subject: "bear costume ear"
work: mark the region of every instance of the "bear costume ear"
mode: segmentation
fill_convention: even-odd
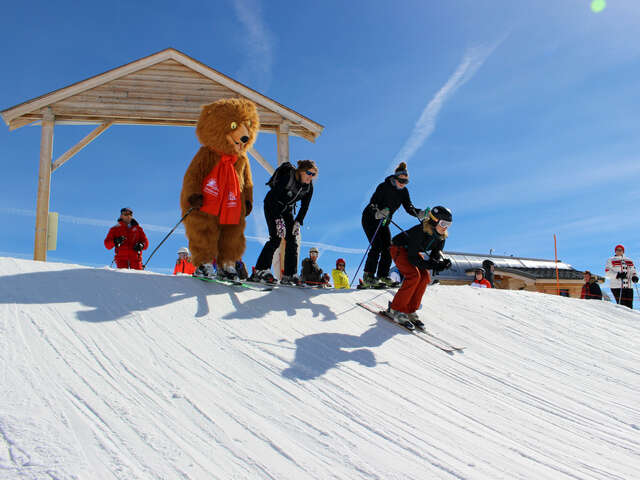
[[[255,143],[260,126],[259,115],[255,104],[249,100],[238,98],[233,98],[229,99],[223,99],[203,106],[201,112],[196,129],[196,134],[201,144],[224,153],[228,147],[226,135],[232,131],[231,125],[235,123],[237,129],[237,125],[244,123],[249,133],[249,140],[246,147],[249,148]]]

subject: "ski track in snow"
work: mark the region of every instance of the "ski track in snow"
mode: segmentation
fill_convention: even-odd
[[[266,293],[164,275],[0,258],[0,375],[0,479],[426,479],[576,479],[628,480],[639,477],[640,465],[640,313],[609,303],[579,300],[532,293],[439,286],[429,287],[420,313],[429,330],[456,345],[467,346],[465,352],[450,356],[355,305],[360,300],[385,304],[392,294],[384,291],[338,291],[279,289]]]

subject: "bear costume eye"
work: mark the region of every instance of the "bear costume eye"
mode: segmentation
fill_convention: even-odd
[[[230,126],[231,130],[233,130],[237,129],[238,125],[237,122],[233,121],[235,122],[231,122]]]
[[[246,123],[249,128],[250,128],[252,123],[251,120],[247,120]]]

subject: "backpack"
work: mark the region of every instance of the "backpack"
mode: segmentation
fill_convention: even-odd
[[[290,177],[286,187],[287,190],[291,190],[295,181],[295,177],[292,173],[295,169],[293,165],[289,162],[285,162],[278,166],[270,178],[265,184],[271,188],[274,188],[275,185],[279,176],[289,173]]]

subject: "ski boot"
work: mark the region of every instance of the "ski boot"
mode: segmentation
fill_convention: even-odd
[[[364,272],[363,277],[360,283],[359,288],[365,289],[380,288],[380,284],[379,284],[371,273]]]
[[[263,270],[255,270],[249,278],[248,281],[258,283],[273,284],[277,283],[277,281],[271,272],[267,269]]]
[[[378,284],[382,285],[386,288],[394,288],[398,286],[400,282],[396,282],[389,277],[387,276],[383,276],[385,277],[379,277],[376,279]]]
[[[229,265],[227,266],[222,266],[218,271],[218,278],[222,280],[234,282],[240,282],[240,278],[234,266]]]
[[[415,327],[416,328],[420,330],[424,330],[424,322],[421,321],[417,313],[416,312],[412,312],[407,315],[409,320]]]
[[[410,320],[408,314],[395,310],[391,308],[391,303],[390,301],[388,307],[387,312],[395,322],[409,330],[413,331],[415,328],[414,324]]]
[[[201,264],[195,271],[193,275],[195,277],[201,278],[210,279],[214,278],[215,274],[214,268],[212,263],[207,263],[205,264]]]
[[[301,286],[301,281],[298,275],[293,274],[295,275],[283,275],[280,281],[281,285]]]

